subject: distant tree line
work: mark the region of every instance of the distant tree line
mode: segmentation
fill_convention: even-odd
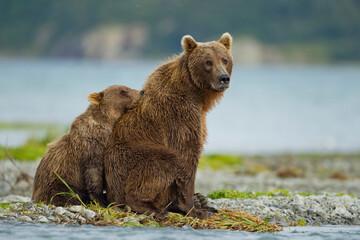
[[[13,1],[5,0],[0,0],[0,55],[23,55],[50,56],[55,54],[53,49],[62,44],[67,44],[71,46],[86,33],[97,27],[109,25],[143,25],[148,34],[146,41],[141,50],[144,56],[160,56],[175,52],[180,50],[180,40],[183,35],[190,34],[200,41],[207,41],[218,37],[224,32],[230,32],[234,37],[243,36],[249,36],[255,38],[263,43],[278,46],[292,44],[298,45],[314,43],[319,43],[326,48],[329,58],[335,61],[360,61],[360,1],[354,0],[228,0],[221,1],[211,0],[128,0],[124,1],[114,0],[20,0]]]

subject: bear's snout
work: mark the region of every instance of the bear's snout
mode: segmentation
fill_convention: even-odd
[[[224,89],[229,87],[230,80],[230,76],[227,74],[221,74],[218,79],[219,79],[219,81],[221,85],[220,87]]]

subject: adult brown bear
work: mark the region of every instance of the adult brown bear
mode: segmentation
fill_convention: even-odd
[[[199,159],[207,135],[206,124],[206,114],[220,99],[225,91],[229,86],[233,63],[233,59],[230,52],[232,37],[226,32],[218,41],[203,43],[198,43],[190,36],[184,36],[182,40],[183,54],[175,57],[155,70],[149,77],[143,88],[145,92],[138,105],[120,118],[110,138],[104,158],[104,165],[108,202],[113,202],[129,205],[134,211],[152,213],[163,219],[168,214],[167,210],[174,211],[180,211],[194,217],[204,218],[208,216],[207,210],[194,208],[194,182]]]

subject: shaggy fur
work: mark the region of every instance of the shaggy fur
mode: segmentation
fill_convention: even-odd
[[[85,112],[76,118],[72,124],[69,132],[58,140],[48,145],[48,149],[40,163],[37,169],[34,181],[34,187],[32,199],[38,202],[63,206],[67,204],[80,204],[75,198],[70,199],[69,195],[55,195],[61,192],[69,192],[69,190],[54,173],[55,172],[76,192],[85,203],[91,200],[98,202],[105,207],[107,204],[103,194],[104,185],[103,166],[103,156],[106,143],[116,122],[125,111],[134,107],[137,103],[140,97],[139,91],[127,88],[128,87],[114,85],[105,89],[99,93],[93,93],[89,94],[88,98],[91,103]]]
[[[218,42],[198,43],[190,36],[184,36],[182,40],[183,54],[175,57],[155,70],[149,77],[143,88],[145,92],[138,106],[123,115],[117,123],[108,143],[104,159],[104,166],[108,201],[123,204],[127,204],[134,210],[140,213],[153,213],[161,218],[166,217],[168,213],[167,210],[189,213],[189,216],[204,218],[208,216],[208,212],[203,209],[194,209],[194,182],[199,158],[206,140],[206,114],[222,97],[225,89],[229,87],[230,76],[232,71],[233,61],[230,51],[232,38],[229,34],[225,32]],[[227,76],[228,82],[223,81],[220,76]]]

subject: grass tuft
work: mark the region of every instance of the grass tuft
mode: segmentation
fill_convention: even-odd
[[[242,199],[246,199],[257,198],[260,196],[279,196],[290,197],[296,195],[307,196],[314,195],[316,194],[304,193],[291,193],[287,190],[283,190],[281,189],[272,191],[262,192],[256,192],[248,191],[240,192],[236,190],[226,189],[222,190],[216,190],[208,194],[207,197],[213,199],[219,199],[224,198],[235,199],[237,198]]]

